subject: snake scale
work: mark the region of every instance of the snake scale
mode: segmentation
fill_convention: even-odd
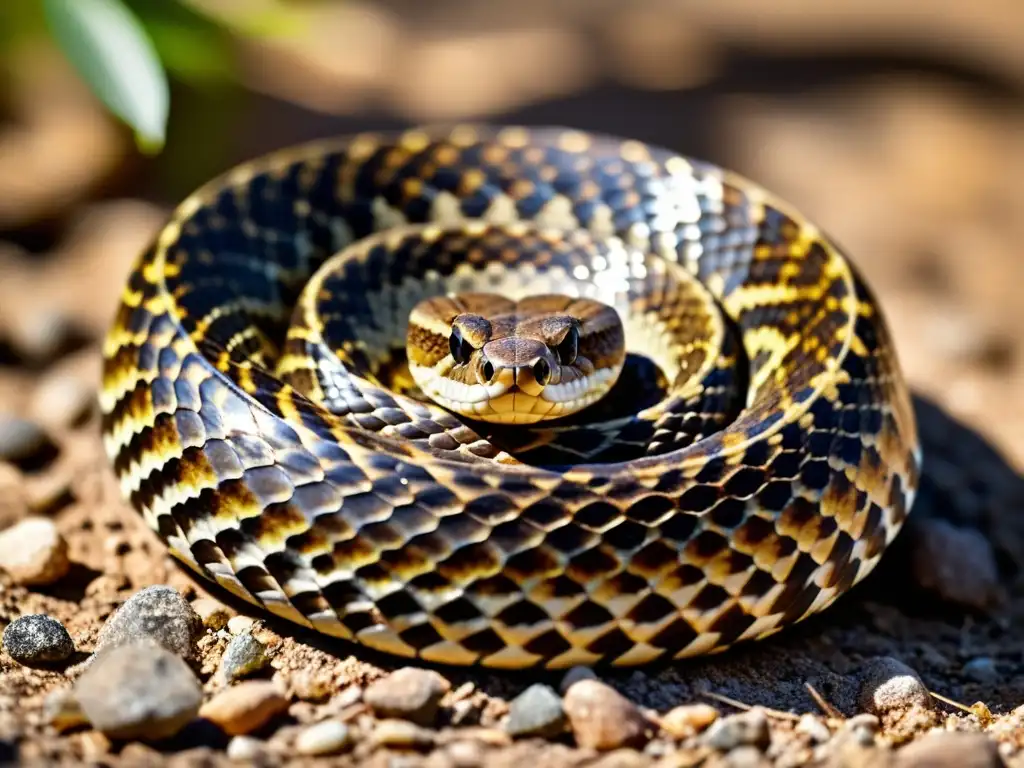
[[[432,662],[505,668],[642,663],[708,653],[771,634],[824,608],[870,572],[904,523],[919,483],[921,456],[911,403],[881,310],[853,265],[826,235],[760,186],[713,165],[634,141],[569,130],[469,125],[340,138],[287,149],[230,170],[181,202],[132,270],[105,344],[101,400],[105,448],[125,495],[177,558],[201,576],[281,618],[388,653]],[[598,404],[596,422],[495,425],[495,432],[421,397],[408,372],[476,353],[467,340],[486,321],[414,337],[409,315],[420,302],[466,292],[497,294],[513,304],[547,293],[606,303],[622,317],[626,350],[654,363],[632,367]],[[534,375],[546,380],[559,360],[578,356],[565,328],[550,330],[561,339]],[[640,406],[634,401],[659,376],[662,396]]]

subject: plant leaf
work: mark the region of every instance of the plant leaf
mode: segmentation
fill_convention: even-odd
[[[173,76],[191,84],[236,83],[235,64],[227,33],[213,26],[206,27],[196,24],[191,26],[161,19],[146,19],[147,30],[165,68]]]
[[[48,24],[62,50],[94,92],[110,110],[134,130],[137,144],[144,153],[157,153],[163,146],[169,107],[169,89],[165,72],[144,29],[132,12],[117,0],[43,0]]]

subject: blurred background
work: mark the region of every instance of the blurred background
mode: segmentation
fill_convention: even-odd
[[[862,267],[891,320],[903,364],[914,386],[993,441],[1018,468],[1024,466],[1024,102],[1024,5],[1018,0],[833,0],[817,3],[794,0],[489,0],[133,0],[8,0],[0,5],[0,411],[24,413],[57,429],[75,422],[75,408],[53,403],[87,401],[99,344],[130,264],[176,201],[229,165],[299,141],[352,131],[463,119],[570,126],[643,139],[731,167],[781,194],[831,233]]]

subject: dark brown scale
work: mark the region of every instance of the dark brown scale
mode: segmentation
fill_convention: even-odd
[[[614,618],[606,608],[590,600],[584,600],[561,618],[575,628],[583,629],[603,626],[613,622]]]
[[[755,618],[744,611],[739,605],[734,603],[719,616],[711,626],[710,630],[721,634],[723,643],[731,644],[737,641],[740,637],[754,623]]]
[[[642,624],[657,623],[677,611],[669,600],[657,594],[652,593],[644,596],[629,612],[626,617],[631,621]]]

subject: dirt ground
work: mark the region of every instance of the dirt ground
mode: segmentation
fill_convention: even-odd
[[[101,340],[131,262],[176,199],[230,162],[305,138],[366,127],[466,115],[499,121],[548,122],[631,135],[726,164],[785,196],[838,239],[861,267],[889,317],[904,370],[917,394],[924,441],[942,447],[906,530],[873,576],[822,614],[774,638],[718,656],[654,669],[600,672],[600,677],[653,715],[687,702],[706,701],[725,714],[753,704],[768,708],[775,749],[764,764],[878,765],[932,727],[987,733],[1008,765],[1024,765],[1024,325],[1024,59],[1024,17],[1015,4],[992,1],[930,13],[925,28],[883,3],[836,3],[837,14],[800,14],[782,2],[754,31],[745,2],[718,3],[718,13],[669,2],[675,25],[647,13],[585,36],[577,3],[566,3],[564,15],[528,26],[510,43],[503,21],[464,13],[462,26],[447,37],[425,17],[434,49],[409,48],[385,107],[365,94],[384,88],[368,72],[303,50],[263,43],[245,45],[247,102],[229,150],[181,171],[169,159],[139,160],[124,136],[51,57],[40,56],[33,77],[9,77],[5,122],[0,122],[0,413],[19,414],[39,426],[44,437],[0,463],[0,529],[31,513],[52,518],[69,544],[72,572],[52,586],[25,588],[0,578],[0,625],[34,612],[62,620],[80,652],[91,651],[103,622],[135,591],[152,584],[170,584],[190,599],[209,594],[168,559],[161,545],[120,498],[101,449],[94,396]],[[0,653],[0,764],[228,764],[226,735],[202,732],[153,746],[114,743],[84,727],[61,734],[46,721],[45,695],[68,684],[72,672],[29,670]],[[878,749],[860,754],[816,751],[795,736],[795,715],[828,716],[815,691],[840,718],[857,714],[858,669],[875,656],[895,657],[916,671],[935,695],[938,715],[927,723],[883,728]],[[295,687],[297,678],[319,678],[340,695],[405,665],[268,620],[262,634],[275,654],[268,675]],[[487,50],[576,51],[595,39],[610,55],[559,59],[547,89],[532,91],[508,74],[504,101],[467,85],[447,108],[422,94],[467,61],[488,61]],[[509,700],[538,679],[558,687],[559,675],[502,674],[443,668],[453,688],[442,703],[441,730],[500,727]],[[486,764],[645,765],[727,764],[654,738],[645,751],[604,755],[576,747],[569,736],[551,742],[535,739],[486,747]],[[287,713],[256,735],[267,743],[266,764],[304,764],[287,749],[302,725],[319,720],[327,705],[295,696]],[[389,765],[442,764],[434,751],[353,753],[336,761]],[[345,17],[384,30],[407,10],[394,3],[351,6],[364,15]],[[177,117],[167,155],[176,159],[196,137]],[[390,61],[367,40],[388,40],[393,31],[362,37],[361,60]],[[216,668],[224,643],[201,643],[206,677]],[[181,110],[201,110],[208,97],[184,91]],[[978,552],[996,568],[990,579],[972,558]],[[312,74],[323,79],[321,92],[300,86]],[[637,42],[658,39],[657,57]],[[420,90],[407,84],[413,70],[422,79]],[[244,614],[248,608],[211,593]],[[40,82],[54,98],[38,99]]]

